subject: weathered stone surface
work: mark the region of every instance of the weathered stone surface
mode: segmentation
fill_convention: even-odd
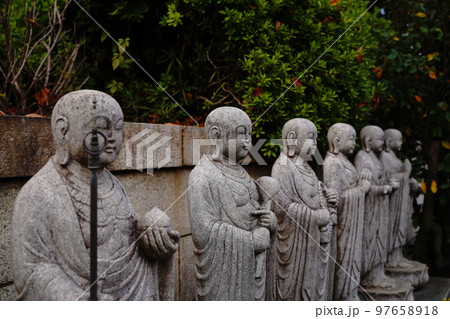
[[[298,118],[287,121],[282,129],[283,151],[273,166],[272,175],[280,185],[281,190],[275,198],[274,211],[278,218],[277,243],[277,300],[331,300],[332,296],[334,272],[334,263],[330,257],[335,258],[335,234],[337,193],[320,182],[312,169],[307,162],[315,152],[317,141],[317,129],[311,121],[304,119]]]
[[[14,116],[0,116],[0,134],[1,138],[0,155],[0,178],[11,177],[32,176],[42,167],[55,152],[49,118],[41,118]]]
[[[122,146],[123,114],[117,102],[107,94],[91,90],[82,90],[67,94],[58,101],[52,113],[52,130],[57,152],[38,173],[31,178],[21,190],[16,200],[12,220],[12,259],[14,283],[20,300],[72,300],[87,299],[89,287],[89,251],[91,246],[90,235],[90,172],[88,168],[88,155],[83,149],[83,141],[87,133],[92,130],[94,118],[100,132],[105,133],[106,149],[98,157],[98,214],[97,233],[99,298],[105,300],[170,300],[174,298],[173,254],[177,251],[179,233],[172,230],[170,218],[157,208],[149,208],[143,217],[137,219],[129,199],[120,183],[105,167],[114,161]],[[96,102],[97,109],[92,112],[92,106]]]
[[[113,171],[116,170],[143,170],[156,168],[173,167],[178,167],[182,166],[182,141],[182,134],[183,128],[179,126],[157,124],[135,123],[128,123],[124,126],[123,143],[123,148],[116,160],[108,168]]]
[[[359,174],[362,174],[363,170],[368,169],[372,174],[371,180],[372,185],[365,198],[363,248],[363,252],[361,276],[361,285],[366,288],[374,289],[378,288],[384,291],[386,289],[397,289],[397,281],[385,275],[384,266],[387,259],[388,249],[389,199],[388,195],[392,193],[395,183],[388,181],[382,164],[377,156],[382,152],[384,143],[384,133],[382,129],[376,126],[366,126],[361,130],[360,135],[362,146],[355,159],[355,166]]]
[[[163,211],[167,211],[167,215],[171,218],[173,228],[180,232],[181,236],[190,234],[190,230],[187,209],[187,196],[186,191],[190,169],[186,168],[179,168],[168,170],[155,170],[151,176],[145,173],[131,172],[113,172],[122,184],[126,191],[129,197],[138,217],[141,217],[155,206],[159,207]]]
[[[196,278],[194,256],[194,245],[192,240],[192,236],[185,236],[180,239],[179,253],[180,255],[180,300],[191,301],[196,300]]]
[[[408,261],[408,267],[400,267],[386,266],[386,273],[391,277],[401,281],[407,282],[411,284],[413,288],[419,287],[425,284],[429,279],[428,271],[428,267],[424,264],[420,263],[416,261]]]
[[[387,267],[386,267],[388,274],[395,278],[410,282],[414,288],[425,283],[428,279],[428,266],[415,261],[411,261],[405,258],[402,253],[402,248],[406,243],[412,222],[413,204],[413,197],[419,188],[418,182],[410,177],[411,169],[411,163],[406,159],[404,163],[397,157],[396,152],[401,151],[402,141],[402,136],[401,132],[395,129],[387,129],[385,132],[385,148],[380,155],[380,159],[386,172],[388,178],[398,180],[399,187],[393,191],[389,201],[389,226],[388,230],[389,234]]]
[[[123,123],[123,148],[116,160],[107,168],[111,171],[124,170],[141,170],[187,166],[193,166],[193,151],[194,139],[198,141],[199,147],[205,140],[204,128],[142,123]],[[0,148],[0,178],[28,176],[33,176],[42,167],[55,152],[51,130],[50,118],[41,118],[18,116],[0,116],[0,136],[2,136],[2,144]],[[211,147],[203,146],[199,148],[201,152],[198,156],[198,160]]]
[[[11,228],[11,220],[13,209],[13,203],[22,186],[26,183],[26,179],[22,179],[16,180],[10,180],[12,179],[3,180],[0,184],[0,284],[4,284],[13,280],[11,266],[11,240],[10,236]]]
[[[206,133],[204,127],[183,127],[183,166],[195,166],[204,154],[208,154],[211,153],[212,147],[212,143]]]
[[[6,286],[2,288],[0,288],[0,301],[15,301],[16,299],[15,289],[13,285],[9,285],[11,286]]]
[[[274,271],[272,267],[275,263],[274,259],[276,219],[270,208],[271,200],[265,200],[267,193],[261,190],[279,189],[275,181],[270,177],[255,182],[238,162],[248,155],[251,144],[251,123],[249,117],[240,109],[228,107],[220,107],[211,112],[206,119],[205,129],[214,146],[213,154],[203,156],[189,176],[188,201],[189,217],[193,240],[196,250],[195,261],[198,266],[196,270],[197,282],[197,300],[273,300],[275,296]]]
[[[353,127],[344,123],[336,123],[329,128],[328,133],[328,139],[329,149],[325,158],[324,165],[324,182],[329,189],[334,189],[339,196],[339,205],[337,209],[337,248],[336,261],[339,267],[336,267],[333,292],[333,300],[343,300],[348,301],[359,300],[358,293],[358,288],[360,280],[361,261],[362,257],[364,210],[364,201],[365,195],[369,190],[371,185],[370,180],[371,176],[371,172],[366,170],[358,177],[356,169],[347,157],[354,152],[356,133]]]
[[[359,294],[360,300],[365,301],[414,301],[413,287],[407,282],[398,281],[394,288],[388,289],[377,287],[368,288],[364,288],[364,290],[360,289]]]

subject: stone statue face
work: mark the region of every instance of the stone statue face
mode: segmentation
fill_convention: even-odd
[[[118,103],[110,96],[101,92],[90,90],[74,91],[61,99],[61,106],[56,106],[54,111],[58,108],[53,129],[57,149],[63,149],[71,159],[86,167],[88,166],[88,155],[83,146],[83,140],[88,133],[92,130],[93,121],[92,102],[95,98],[97,102],[96,119],[97,129],[106,136],[106,147],[103,153],[100,154],[100,165],[104,167],[112,163],[119,153],[122,145],[123,113]],[[99,142],[101,148],[105,142],[103,137],[99,134]],[[91,136],[86,137],[86,144],[89,148]]]
[[[241,124],[235,128],[231,128],[226,134],[226,137],[223,142],[223,146],[222,153],[226,158],[231,159],[238,161],[242,160],[247,156],[251,146],[251,135],[252,129],[250,125]]]
[[[369,135],[370,137],[370,144],[371,150],[372,150],[377,153],[381,152],[384,146],[384,134],[382,130],[378,130],[372,129]]]
[[[394,151],[398,151],[401,149],[402,143],[402,135],[400,134],[394,134],[385,140],[388,148],[392,149]]]
[[[309,128],[308,132],[303,132],[299,130],[297,130],[297,144],[300,156],[309,157],[314,154],[317,148],[317,132],[314,128]]]
[[[356,134],[355,130],[351,127],[348,127],[342,134],[339,145],[339,151],[346,155],[348,155],[353,154],[356,143]]]

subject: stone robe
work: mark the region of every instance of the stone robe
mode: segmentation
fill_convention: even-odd
[[[400,159],[399,160],[393,151],[383,151],[380,155],[380,160],[382,163],[388,177],[398,179],[400,187],[391,194],[389,202],[389,239],[388,251],[391,252],[396,248],[402,247],[406,244],[408,227],[411,222],[411,217],[413,209],[412,202],[412,196],[410,195],[409,176],[409,172],[404,171],[404,166]]]
[[[368,153],[360,150],[355,158],[355,166],[359,175],[363,169],[369,169],[372,173],[372,177],[371,181],[372,185],[365,197],[363,246],[362,255],[363,253],[362,264],[361,279],[370,272],[371,269],[377,265],[385,263],[387,258],[387,246],[389,241],[388,237],[389,209],[389,197],[383,194],[383,185],[387,184],[385,173],[382,164],[377,158],[372,159]]]
[[[242,167],[239,173],[234,172],[219,162],[214,162],[209,155],[204,155],[192,171],[189,177],[188,199],[189,217],[194,247],[197,282],[197,300],[274,300],[274,286],[275,288],[273,271],[270,265],[274,264],[275,235],[271,236],[269,249],[261,253],[255,253],[255,246],[252,231],[257,227],[257,220],[251,213],[259,209],[259,194],[255,182],[245,171]]]
[[[358,184],[358,176],[355,168],[349,160],[342,153],[336,154],[328,152],[325,158],[324,165],[324,181],[327,187],[336,190],[339,196],[339,202],[337,210],[337,225],[336,229],[337,241],[337,249],[336,262],[340,267],[336,265],[335,272],[333,295],[333,300],[347,300],[357,295],[357,291],[360,280],[363,237],[364,207],[365,192]]]
[[[12,222],[12,248],[14,280],[18,300],[78,300],[86,290],[85,299],[89,294],[90,265],[89,239],[88,216],[82,215],[90,196],[69,187],[67,181],[58,173],[56,161],[53,157],[21,190],[16,200]],[[108,294],[115,300],[173,300],[173,256],[162,262],[151,261],[146,258],[136,242],[136,217],[130,202],[119,181],[106,170],[112,182],[112,189],[103,195],[99,190],[98,257],[98,285],[99,297],[103,294]],[[102,198],[108,202],[102,202]]]
[[[274,210],[278,219],[277,242],[277,300],[331,300],[334,272],[334,262],[329,258],[332,247],[332,242],[321,243],[321,233],[316,215],[316,210],[327,207],[323,185],[305,161],[302,166],[302,172],[283,152],[272,167],[272,176],[279,182],[280,190],[274,202]],[[327,227],[332,227],[330,222]]]

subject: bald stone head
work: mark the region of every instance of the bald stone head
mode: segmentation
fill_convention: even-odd
[[[86,135],[92,130],[93,120],[93,102],[96,101],[96,123],[98,131],[102,132],[106,137],[106,141],[99,135],[99,143],[101,148],[106,143],[106,147],[104,151],[100,156],[100,163],[102,167],[109,165],[116,158],[120,151],[122,143],[123,113],[117,101],[109,95],[99,91],[91,90],[79,90],[64,95],[56,104],[52,114],[51,122],[52,130],[56,147],[56,153],[58,161],[61,165],[67,165],[73,160],[86,167],[88,155],[83,148],[83,141]],[[89,148],[90,134],[86,139],[86,143]]]
[[[360,137],[362,145],[363,150],[368,153],[372,151],[378,154],[383,150],[384,144],[384,133],[382,129],[377,126],[372,125],[366,126],[360,131]]]
[[[353,153],[355,147],[356,141],[356,132],[354,128],[350,125],[345,123],[335,123],[330,127],[328,131],[327,138],[329,146],[329,151],[334,154],[342,153],[347,156]]]
[[[213,110],[208,116],[205,122],[205,127],[208,135],[215,147],[213,157],[217,159],[222,159],[229,160],[231,164],[235,164],[247,156],[251,145],[251,140],[252,124],[250,119],[244,111],[234,107],[220,107]]]
[[[385,150],[388,152],[392,150],[395,151],[400,151],[402,144],[402,135],[400,131],[396,129],[388,129],[384,131],[385,145]]]
[[[313,155],[316,149],[317,143],[317,129],[315,125],[309,120],[302,118],[295,118],[286,122],[282,129],[283,147],[283,151],[288,157],[292,157],[298,155],[305,157],[309,159],[311,155]]]

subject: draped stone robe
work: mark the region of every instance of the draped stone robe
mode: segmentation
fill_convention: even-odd
[[[343,153],[335,154],[328,152],[325,158],[324,165],[324,182],[327,187],[336,190],[339,196],[339,202],[337,210],[337,252],[336,259],[337,263],[340,267],[336,265],[335,272],[333,296],[333,300],[350,300],[357,297],[357,292],[360,279],[363,237],[364,207],[365,192],[358,184],[358,176],[355,168]]]
[[[321,233],[316,213],[318,209],[326,208],[326,202],[323,185],[305,161],[299,168],[294,164],[292,160],[282,153],[275,163],[272,169],[272,176],[279,182],[280,190],[274,202],[274,210],[278,219],[277,242],[277,300],[331,300],[334,272],[334,262],[329,258],[333,242],[321,243]],[[331,222],[326,228],[331,231]]]
[[[376,158],[371,158],[367,152],[360,150],[355,158],[355,166],[359,175],[363,169],[369,169],[372,173],[372,177],[371,181],[372,185],[365,197],[363,246],[362,255],[363,253],[362,263],[361,280],[377,265],[385,263],[387,258],[387,247],[389,240],[388,226],[389,220],[389,197],[382,194],[383,190],[383,185],[387,184],[385,173],[381,162]]]
[[[21,190],[16,200],[12,222],[12,248],[14,280],[18,300],[77,300],[87,291],[84,298],[89,295],[90,278],[89,225],[89,187],[84,191],[71,186],[70,182],[57,171],[59,165],[53,157]],[[108,294],[113,300],[173,300],[173,256],[161,262],[147,260],[136,241],[136,216],[129,199],[118,180],[106,170],[106,177],[111,179],[111,188],[103,193],[99,188],[98,259],[98,294]]]
[[[400,187],[391,194],[389,202],[389,229],[390,241],[388,247],[388,251],[391,252],[395,249],[405,245],[407,238],[408,225],[411,223],[411,217],[413,208],[412,203],[412,198],[410,194],[409,177],[409,172],[405,171],[403,163],[398,158],[393,151],[383,151],[380,155],[380,160],[382,163],[388,177],[398,179]]]
[[[250,214],[259,209],[259,196],[255,182],[241,166],[236,166],[236,170],[221,163],[211,159],[209,155],[204,155],[189,176],[188,201],[189,217],[194,247],[197,282],[197,300],[274,300],[274,276],[270,265],[274,263],[275,236],[270,237],[270,248],[260,253],[255,253],[255,245],[252,232],[257,227],[257,218]]]

